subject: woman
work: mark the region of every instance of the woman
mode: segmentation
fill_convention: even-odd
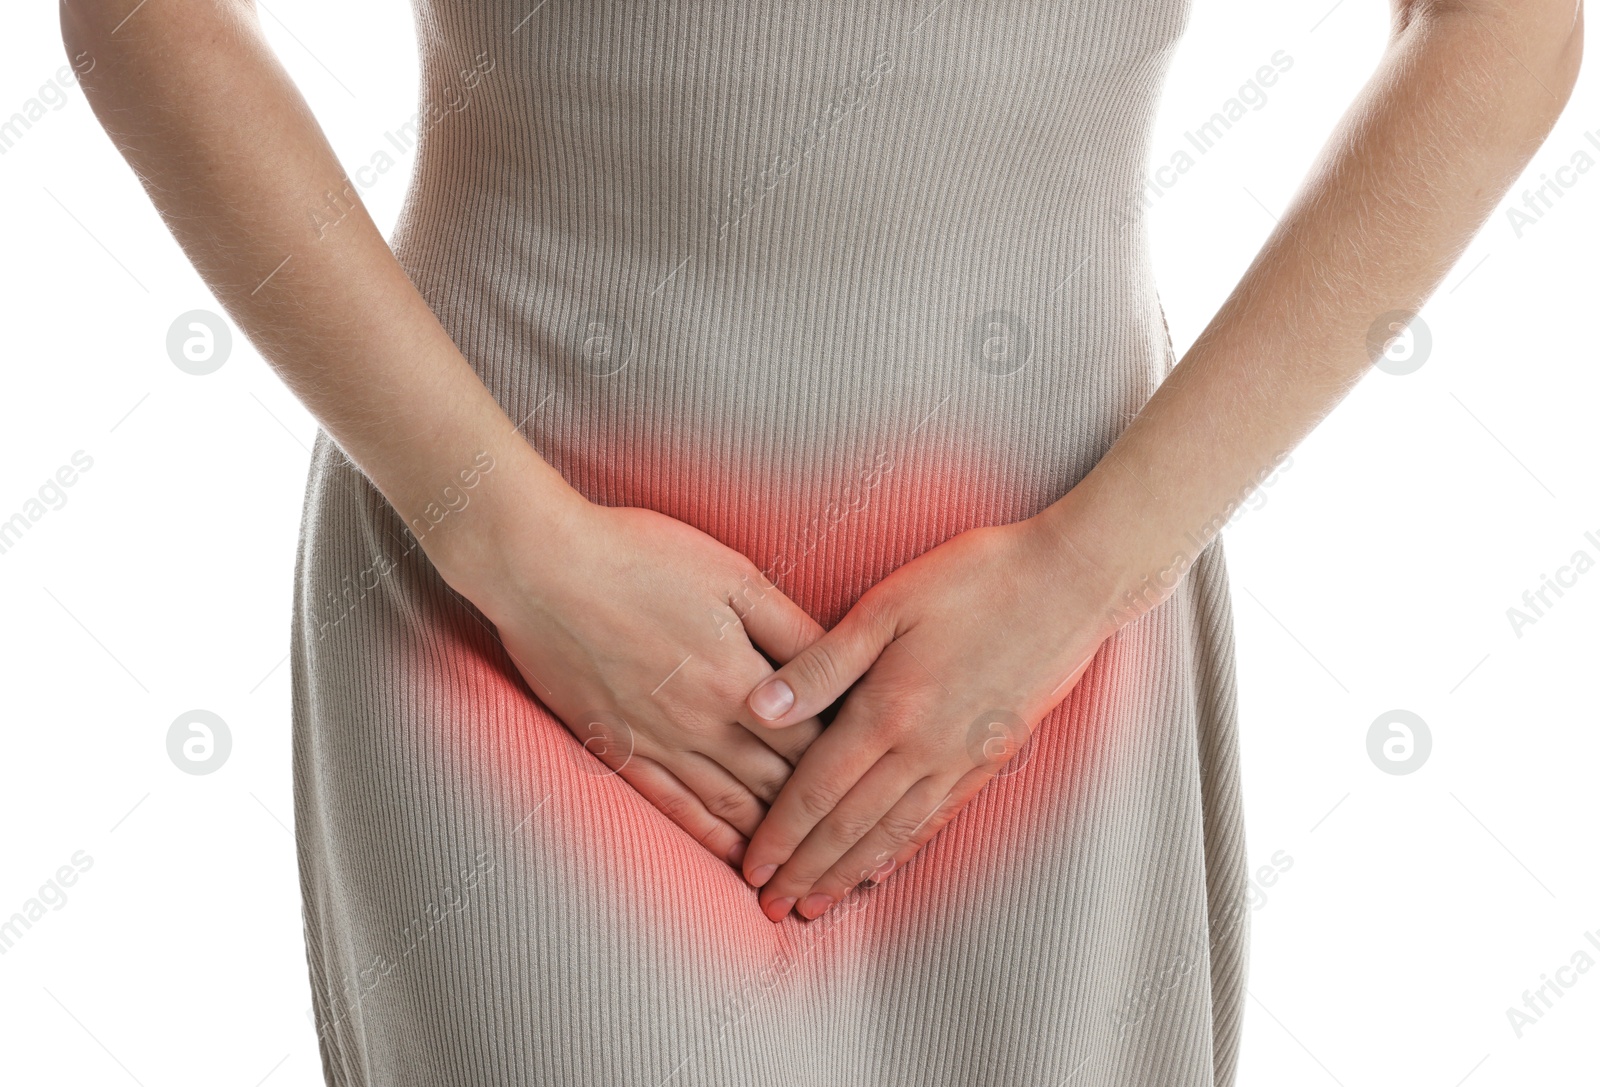
[[[329,1084],[1230,1084],[1237,1057],[1247,935],[1230,615],[1218,527],[1400,333],[1554,122],[1576,77],[1582,37],[1577,0],[1398,1],[1386,56],[1254,265],[1178,366],[1150,273],[1140,196],[1152,111],[1187,16],[1186,0],[1022,5],[426,0],[417,8],[424,70],[416,171],[391,253],[263,39],[248,2],[129,4],[62,0],[67,47],[94,55],[88,98],[218,298],[322,424],[308,481],[293,628],[296,807],[307,944]]]

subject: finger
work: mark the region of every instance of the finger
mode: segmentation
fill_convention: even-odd
[[[973,770],[964,775],[927,820],[923,822],[912,838],[900,847],[890,859],[881,863],[870,878],[873,883],[881,883],[915,856],[942,828],[962,810],[993,775],[981,770]]]
[[[783,728],[772,728],[756,720],[746,720],[752,717],[747,711],[740,715],[739,724],[753,740],[777,754],[786,765],[784,773],[785,779],[825,729],[822,723],[816,716]],[[764,798],[769,803],[775,798],[775,794]]]
[[[749,587],[729,600],[752,643],[780,664],[785,664],[824,635],[824,628],[809,614],[766,578],[759,575],[762,584]]]
[[[920,770],[908,764],[908,759],[891,753],[870,769],[830,813],[825,816],[762,889],[760,897],[764,913],[773,921],[780,921],[797,902],[803,905],[802,916],[814,917],[832,903],[807,896],[816,883],[881,822],[923,777]]]
[[[839,623],[756,686],[745,702],[758,721],[774,728],[815,716],[837,699],[864,674],[895,635],[891,624],[882,622],[862,600]]]
[[[666,765],[675,778],[700,800],[710,814],[730,824],[746,839],[753,833],[766,813],[768,805],[742,781],[717,761],[696,751],[685,751],[674,755]],[[788,764],[769,750],[768,755],[787,771]]]
[[[711,813],[693,792],[663,767],[651,759],[635,754],[619,771],[620,775],[654,806],[715,856],[737,866],[742,859],[746,841],[734,827]]]
[[[917,781],[883,817],[876,826],[839,859],[837,863],[808,889],[797,893],[798,910],[804,916],[813,919],[863,882],[880,882],[900,863],[899,859],[907,846],[928,840],[944,824],[935,822],[952,790],[948,779],[930,776]],[[945,816],[946,821],[955,813],[952,809]]]
[[[696,740],[696,753],[725,770],[759,801],[764,815],[766,807],[774,801],[793,771],[793,764],[780,753],[768,746],[738,723],[729,723]]]
[[[733,700],[732,710],[738,722],[756,741],[781,755],[788,765],[783,770],[784,779],[824,728],[819,718],[811,717],[783,728],[771,727],[751,712],[744,697],[756,685],[774,673],[772,665],[751,647],[745,656],[733,682],[739,685],[739,693]],[[762,797],[770,804],[774,794]]]
[[[762,887],[808,836],[820,820],[829,814],[888,749],[886,741],[866,723],[868,711],[853,698],[848,710],[813,743],[770,808],[767,815],[751,839],[742,869],[753,886]]]

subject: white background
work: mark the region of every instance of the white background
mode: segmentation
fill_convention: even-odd
[[[1519,1037],[1506,1012],[1585,949],[1600,963],[1600,881],[1594,864],[1599,570],[1588,572],[1519,637],[1506,612],[1580,550],[1600,559],[1600,498],[1593,483],[1599,172],[1567,172],[1555,206],[1518,230],[1505,210],[1581,151],[1600,163],[1600,95],[1588,71],[1555,132],[1422,314],[1433,346],[1415,373],[1372,372],[1226,533],[1238,637],[1246,800],[1252,869],[1281,850],[1292,860],[1256,908],[1240,1084],[1500,1085],[1593,1083],[1600,970],[1561,973],[1572,986]],[[179,371],[165,352],[167,326],[187,309],[217,309],[74,86],[1,155],[5,386],[0,521],[18,511],[80,449],[94,462],[12,550],[0,555],[0,631],[8,721],[0,780],[0,919],[22,908],[78,852],[92,864],[0,958],[0,1078],[19,1083],[319,1085],[291,832],[287,662],[292,564],[313,421],[241,338],[223,368],[202,378]],[[1181,355],[1249,262],[1383,47],[1388,11],[1378,0],[1198,2],[1168,83],[1152,154],[1159,165],[1281,49],[1293,66],[1151,209],[1159,282]],[[407,7],[273,0],[261,19],[351,172],[415,112],[415,49]],[[65,63],[53,4],[9,10],[0,50],[0,119],[25,108]],[[196,707],[220,714],[234,739],[229,761],[209,776],[180,773],[166,751],[170,723]],[[1382,773],[1368,753],[1369,726],[1393,708],[1421,715],[1433,750],[1414,773]],[[386,229],[400,207],[410,161],[361,193]]]

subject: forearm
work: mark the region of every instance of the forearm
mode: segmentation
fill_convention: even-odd
[[[61,5],[63,36],[70,54],[92,54],[95,65],[82,81],[89,103],[214,295],[332,438],[412,525],[427,527],[447,491],[488,454],[496,467],[473,497],[480,526],[516,480],[516,501],[550,503],[553,514],[575,499],[575,492],[528,446],[412,285],[361,204],[306,104],[271,52],[248,3],[225,0],[165,0],[140,6],[69,0]],[[454,561],[469,541],[448,518],[420,541],[435,559]],[[328,193],[340,194],[348,213],[328,222]]]
[[[1125,622],[1160,602],[1256,483],[1340,402],[1377,358],[1368,334],[1383,315],[1417,311],[1542,142],[1565,103],[1578,67],[1582,28],[1572,0],[1564,18],[1545,3],[1454,5],[1450,14],[1423,15],[1396,30],[1384,60],[1329,141],[1310,176],[1237,287],[1186,355],[1091,472],[1040,519],[1051,528],[1072,527],[1064,544],[1083,548],[1115,579],[1114,607]]]

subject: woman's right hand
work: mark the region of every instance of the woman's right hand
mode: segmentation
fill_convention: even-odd
[[[688,524],[649,509],[600,506],[581,499],[566,504],[559,515],[510,531],[502,525],[475,546],[482,556],[468,585],[446,576],[496,627],[507,652],[533,692],[599,762],[583,764],[619,774],[650,802],[714,854],[737,867],[749,840],[797,762],[823,727],[816,717],[784,729],[768,728],[744,706],[749,690],[782,665],[822,635],[822,627],[767,579],[749,559]]]
[[[421,544],[445,579],[495,623],[520,672],[549,708],[675,821],[724,857],[752,830],[818,725],[814,721],[776,732],[744,718],[743,696],[772,669],[751,641],[782,663],[821,631],[735,552],[674,519],[642,510],[592,508],[533,450],[439,321],[371,218],[248,4],[138,4],[135,23],[123,5],[71,0],[61,6],[63,39],[89,103],[217,299],[342,450],[410,525],[436,502],[440,466],[453,468],[487,454],[502,465],[486,485],[508,495],[500,506],[475,490],[470,508],[427,530]],[[306,210],[335,192],[344,195],[334,221]],[[588,720],[626,722],[618,736],[595,740]]]

